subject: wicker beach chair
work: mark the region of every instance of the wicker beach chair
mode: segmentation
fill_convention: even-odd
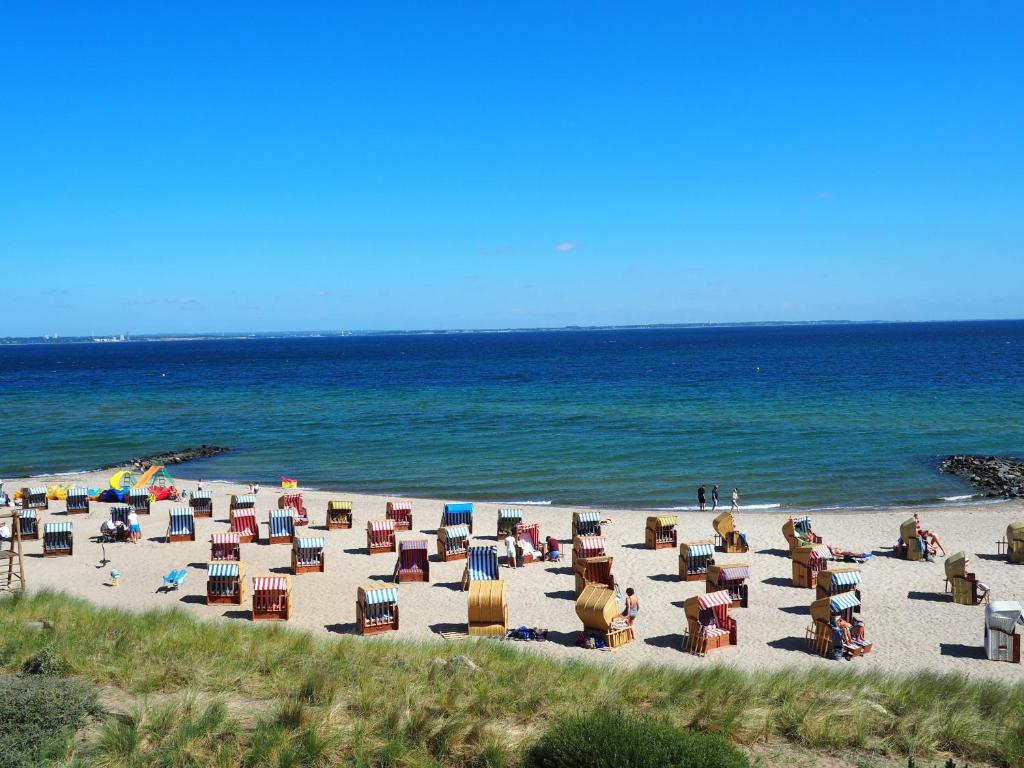
[[[241,508],[230,511],[230,523],[232,531],[239,534],[240,539],[240,543],[251,543],[259,541],[259,530],[257,522],[255,509],[249,508]]]
[[[496,532],[499,539],[509,534],[514,532],[516,526],[522,522],[522,510],[515,508],[499,508],[497,515],[497,519]]]
[[[1001,543],[1005,546],[1005,551],[1007,559],[1010,563],[1024,563],[1024,522],[1011,522],[1007,527],[1005,541]]]
[[[269,526],[269,544],[292,544],[295,537],[295,508],[287,507],[270,510],[268,522]]]
[[[128,539],[129,535],[129,528],[128,519],[129,515],[132,511],[131,507],[124,505],[116,505],[111,507],[109,511],[110,521],[117,526],[115,530],[114,537],[115,541],[124,541]]]
[[[341,529],[351,529],[353,526],[353,506],[351,501],[347,500],[332,500],[328,502],[327,513],[327,518],[326,522],[328,530]]]
[[[443,562],[466,559],[468,550],[470,531],[469,526],[462,524],[455,524],[440,528],[437,533],[437,554]]]
[[[467,599],[468,611],[468,622],[467,633],[471,636],[479,636],[502,637],[506,634],[508,626],[508,609],[505,590],[505,582],[500,580],[470,581]]]
[[[1002,661],[1013,663],[1021,663],[1021,636],[1020,629],[1022,610],[1020,603],[1012,601],[993,601],[986,607],[984,635],[985,654],[989,660]]]
[[[229,511],[249,509],[255,509],[255,495],[249,494],[242,495],[231,495],[229,503]]]
[[[740,563],[731,563],[727,565],[709,565],[705,582],[707,593],[722,591],[728,592],[732,600],[731,608],[748,608],[748,586],[747,581],[751,575],[749,565]]]
[[[572,556],[572,564],[575,569],[577,560],[593,557],[606,556],[607,543],[604,537],[596,536],[588,536],[583,535],[574,537],[573,541]]]
[[[782,531],[789,547],[791,558],[793,553],[798,547],[803,546],[822,543],[822,538],[811,531],[812,520],[808,515],[796,518],[791,518],[784,524]]]
[[[21,540],[40,540],[42,528],[41,517],[37,509],[23,508],[19,512],[20,534]]]
[[[413,527],[413,512],[412,503],[408,501],[392,500],[387,502],[386,507],[386,518],[395,522],[395,531],[411,531]]]
[[[43,524],[43,557],[68,556],[73,555],[73,524],[69,522],[58,522]]]
[[[817,575],[828,568],[831,552],[827,546],[819,544],[801,546],[795,549],[792,554],[792,576],[793,586],[805,588],[815,588]]]
[[[325,539],[320,537],[312,537],[304,538],[296,536],[293,542],[292,553],[292,570],[295,575],[307,573],[323,573],[325,569]]]
[[[476,581],[500,580],[500,573],[498,560],[497,547],[493,545],[478,545],[468,547],[467,554],[467,560],[462,579],[462,587],[465,591],[471,582]]]
[[[222,604],[242,605],[245,599],[245,571],[243,563],[236,561],[229,562],[212,562],[208,564],[207,593],[207,605]]]
[[[428,539],[420,537],[398,541],[398,557],[395,567],[394,576],[396,583],[419,582],[429,582],[429,564]]]
[[[68,515],[77,514],[89,514],[90,510],[90,498],[86,488],[76,486],[69,489],[66,498],[66,512]]]
[[[708,568],[715,563],[715,543],[710,540],[701,540],[702,541],[685,542],[679,545],[679,559],[678,563],[680,579],[684,581],[701,581],[706,579]]]
[[[190,495],[189,500],[189,506],[192,510],[195,518],[212,518],[213,514],[213,497],[210,491],[203,490],[201,491],[197,490]]]
[[[978,605],[985,597],[985,592],[979,589],[979,583],[974,573],[966,571],[966,557],[964,551],[959,551],[948,556],[944,563],[946,582],[946,589],[951,590],[954,603],[965,605]]]
[[[738,635],[737,622],[728,614],[733,599],[727,590],[722,590],[688,598],[684,603],[684,612],[687,622],[687,633],[684,639],[683,649],[702,657],[711,651],[738,644]]]
[[[609,556],[579,558],[574,566],[575,591],[578,598],[588,584],[602,585],[614,591],[616,582],[615,578],[612,572],[613,558]]]
[[[713,528],[715,532],[715,543],[724,553],[746,553],[750,547],[744,542],[744,535],[735,528],[735,520],[731,511],[724,511],[713,520]]]
[[[849,637],[844,637],[842,652],[852,657],[859,657],[871,652],[873,644],[867,641],[864,623],[862,619],[854,616],[855,609],[859,608],[860,602],[855,593],[851,591],[815,600],[810,607],[812,624],[807,633],[808,649],[822,656],[826,656],[832,653],[834,648],[832,618],[841,618],[853,625]]]
[[[360,634],[369,635],[399,630],[399,620],[398,591],[395,587],[372,586],[358,587],[356,604],[357,628]]]
[[[918,535],[916,522],[913,517],[902,523],[900,527],[900,539],[901,543],[898,552],[900,556],[909,561],[916,561],[920,560],[924,557],[925,553],[924,545]]]
[[[211,551],[210,560],[217,562],[226,562],[241,561],[240,553],[241,535],[236,532],[228,532],[226,533],[215,533],[210,536]]]
[[[599,537],[602,535],[600,522],[601,518],[600,513],[596,511],[582,511],[573,513],[572,522],[572,535],[575,540],[575,536],[595,536]]]
[[[445,527],[457,525],[466,525],[471,535],[473,532],[473,503],[450,503],[444,505],[440,526],[438,527]]]
[[[293,520],[293,526],[303,526],[308,525],[309,521],[307,509],[305,507],[302,493],[295,492],[281,494],[278,499],[278,510],[290,509],[294,511]]]
[[[134,510],[137,515],[149,515],[151,512],[151,500],[148,488],[131,488],[129,492],[126,500],[129,506]]]
[[[816,598],[821,599],[852,591],[859,601],[862,599],[860,589],[862,574],[861,570],[850,568],[831,568],[818,572],[816,582]],[[854,608],[854,612],[860,612],[862,606],[858,605]]]
[[[170,509],[168,527],[165,536],[165,542],[196,541],[196,529],[193,511],[188,507],[179,507]]]
[[[265,620],[286,621],[291,618],[292,606],[291,577],[286,575],[282,576],[268,575],[253,577],[252,612],[252,621]]]
[[[514,533],[516,543],[517,561],[523,564],[545,562],[546,540],[542,537],[539,523],[524,524],[520,523],[515,526]],[[523,546],[524,541],[529,547]]]
[[[634,638],[633,628],[620,614],[614,590],[600,584],[588,584],[576,598],[576,612],[583,625],[585,633],[599,635],[610,649],[622,647],[632,642]]]
[[[397,548],[394,521],[390,520],[369,520],[367,524],[367,546],[368,554],[372,555],[386,553],[397,553]]]
[[[659,515],[647,517],[645,531],[645,544],[648,549],[676,548],[677,544],[677,533],[678,515]]]
[[[22,509],[47,510],[49,501],[46,486],[37,486],[35,487],[27,487],[22,489]]]

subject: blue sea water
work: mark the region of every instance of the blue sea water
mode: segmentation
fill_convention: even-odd
[[[1024,448],[1024,321],[998,322],[531,332],[6,346],[0,348],[0,475],[88,469],[139,454],[212,442],[233,447],[228,454],[175,469],[178,475],[271,483],[286,473],[305,486],[464,499],[661,508],[691,506],[699,483],[740,486],[743,505],[811,508],[925,503],[972,493],[962,481],[937,473],[938,457],[953,452],[1020,454]]]

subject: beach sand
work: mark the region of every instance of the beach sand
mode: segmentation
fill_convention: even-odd
[[[506,584],[510,625],[548,628],[550,641],[510,643],[555,657],[597,663],[671,665],[700,669],[718,663],[755,671],[794,665],[909,673],[922,669],[1015,681],[1024,680],[1024,666],[984,660],[982,649],[984,607],[956,605],[944,591],[943,563],[908,562],[880,553],[862,567],[863,615],[874,652],[850,662],[824,660],[805,651],[805,637],[814,590],[793,587],[787,546],[780,530],[788,515],[779,511],[739,511],[738,528],[748,534],[752,547],[747,555],[716,555],[717,562],[750,564],[749,608],[732,611],[738,621],[739,645],[698,658],[681,650],[686,626],[681,601],[705,592],[704,582],[680,582],[677,573],[677,549],[648,550],[643,547],[646,511],[607,510],[600,513],[614,521],[603,528],[620,586],[636,588],[642,603],[634,644],[611,652],[584,651],[573,644],[582,626],[576,615],[570,558],[572,507],[523,506],[524,522],[540,522],[543,535],[554,535],[563,542],[563,563],[530,564],[519,570],[501,569]],[[96,537],[110,505],[93,502],[90,514],[65,517],[64,502],[52,500],[42,522],[72,520],[75,530],[74,557],[42,558],[42,542],[25,542],[28,588],[62,590],[101,605],[133,610],[175,606],[206,619],[248,621],[251,587],[242,606],[206,606],[205,587],[210,533],[227,531],[229,494],[248,492],[242,485],[206,482],[214,497],[214,519],[197,519],[197,542],[166,544],[163,539],[172,502],[156,502],[151,517],[142,516],[143,542],[106,544],[106,565]],[[366,521],[383,518],[386,497],[308,490],[303,493],[311,521],[310,534],[326,537],[326,573],[293,576],[293,627],[326,634],[355,632],[355,596],[359,585],[391,583],[395,554],[366,554]],[[978,578],[991,586],[994,598],[1024,602],[1024,568],[996,556],[996,544],[1011,521],[1024,519],[1024,501],[917,509],[925,525],[939,534],[948,552],[966,551]],[[400,585],[401,630],[383,637],[442,641],[440,633],[464,631],[467,614],[466,594],[459,587],[464,561],[441,563],[436,557],[436,531],[444,501],[413,499],[415,529],[430,538],[431,583]],[[913,512],[898,508],[873,511],[815,512],[814,529],[833,545],[887,552],[898,537],[899,525]],[[248,576],[290,572],[290,545],[248,544],[241,549]],[[23,486],[64,482],[106,488],[108,472],[5,481],[8,493]],[[679,542],[712,538],[711,513],[680,512]],[[352,530],[323,531],[329,499],[347,499],[353,502],[355,524]],[[475,503],[475,542],[494,544],[498,503]],[[275,508],[280,489],[264,487],[257,497],[257,517],[265,541],[269,508]],[[158,593],[163,575],[176,568],[187,568],[188,579],[178,592]],[[110,569],[121,571],[120,586],[110,587]],[[178,480],[178,489],[194,491],[196,482]]]

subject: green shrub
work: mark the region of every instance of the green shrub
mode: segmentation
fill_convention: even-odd
[[[58,757],[65,753],[86,716],[96,714],[98,710],[96,691],[91,685],[75,681],[43,676],[0,677],[0,743],[0,768],[28,768]]]
[[[742,753],[720,736],[677,728],[649,717],[630,713],[620,714],[600,712],[589,715],[572,716],[558,722],[548,731],[530,753],[530,764],[536,768],[670,768],[746,768],[749,762]]]

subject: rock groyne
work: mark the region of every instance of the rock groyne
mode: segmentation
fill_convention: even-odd
[[[972,455],[951,455],[942,460],[941,467],[942,472],[956,475],[967,480],[980,492],[990,497],[1018,498],[1024,496],[1024,462],[1012,457],[1007,457]]]
[[[204,444],[203,445],[132,458],[115,463],[102,466],[98,468],[102,470],[111,469],[127,466],[173,465],[183,463],[197,459],[206,458],[228,452],[231,448]]]

